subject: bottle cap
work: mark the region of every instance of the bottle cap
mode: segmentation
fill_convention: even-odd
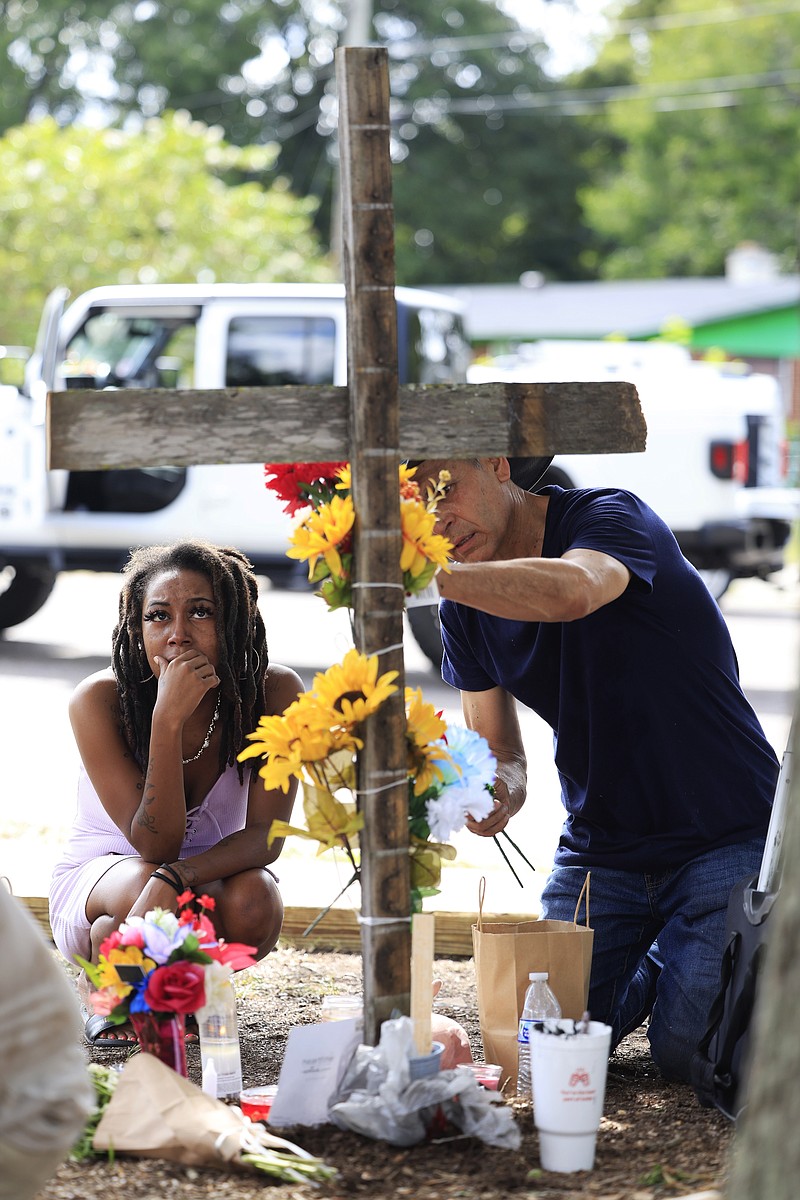
[[[528,977],[530,981],[538,981],[542,980],[546,981],[549,977],[549,972],[531,972]]]

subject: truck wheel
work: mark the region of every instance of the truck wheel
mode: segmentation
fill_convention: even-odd
[[[13,561],[0,560],[0,631],[25,621],[42,607],[53,590],[57,574],[46,560],[35,559]]]
[[[407,613],[411,630],[417,643],[422,651],[438,671],[441,667],[443,652],[439,617],[437,605],[424,605],[408,609]]]

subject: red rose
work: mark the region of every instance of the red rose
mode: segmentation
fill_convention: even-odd
[[[194,1013],[205,1004],[205,973],[203,964],[183,961],[156,967],[150,974],[144,994],[144,999],[151,1010],[159,1012]]]

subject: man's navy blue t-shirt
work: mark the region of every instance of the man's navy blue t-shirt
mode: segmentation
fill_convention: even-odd
[[[654,871],[675,867],[711,849],[765,835],[778,769],[777,759],[741,689],[735,653],[722,614],[696,571],[683,557],[670,529],[644,502],[629,492],[610,489],[565,490],[551,485],[540,490],[549,497],[542,557],[558,558],[571,548],[586,548],[612,555],[631,571],[631,581],[623,595],[583,619],[563,623],[525,622],[499,618],[444,599],[440,605],[444,649],[443,680],[463,691],[482,691],[500,685],[552,726],[563,801],[568,813],[555,858],[557,864]]]

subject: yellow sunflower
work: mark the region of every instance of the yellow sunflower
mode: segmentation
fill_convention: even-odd
[[[399,470],[399,482],[401,499],[421,499],[421,491],[418,483],[414,477],[416,473],[416,468],[409,468],[406,464],[401,464]]]
[[[238,757],[239,762],[254,757],[264,757],[267,763],[259,772],[267,791],[277,787],[286,793],[292,776],[301,779],[304,765],[317,763],[342,750],[356,751],[363,744],[342,724],[341,715],[319,702],[310,693],[304,693],[286,709],[283,715],[261,717],[257,730],[247,735],[252,744],[244,748]]]
[[[340,552],[351,535],[354,519],[354,510],[352,498],[348,496],[334,496],[330,502],[313,511],[292,533],[287,557],[309,562],[309,580],[313,577],[318,558],[323,557],[331,575],[341,576],[343,572]]]
[[[398,691],[393,681],[398,677],[398,671],[389,671],[378,678],[378,656],[368,657],[351,648],[340,664],[335,664],[326,671],[315,676],[311,691],[321,704],[335,711],[346,726],[360,723],[379,708],[389,696]]]
[[[452,543],[446,538],[433,532],[436,522],[436,512],[429,511],[421,500],[401,500],[401,519],[402,547],[400,565],[402,571],[414,580],[418,579],[428,568],[442,567],[448,571],[448,557],[453,548]]]
[[[433,705],[423,700],[421,689],[405,688],[405,699],[407,726],[407,757],[409,776],[414,779],[414,795],[421,795],[435,782],[443,778],[443,772],[437,763],[449,760],[449,756],[438,740],[446,733],[446,723],[435,710]]]

